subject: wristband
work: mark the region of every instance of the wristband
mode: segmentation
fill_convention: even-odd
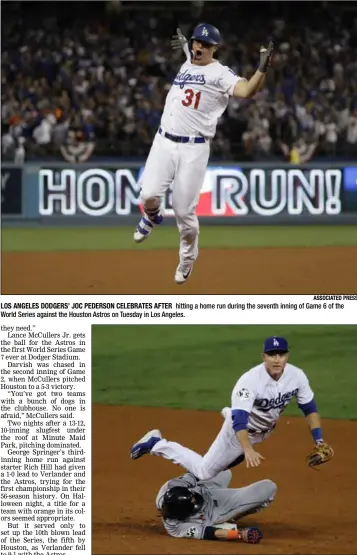
[[[312,435],[315,442],[315,443],[319,442],[323,442],[322,433],[322,429],[320,428],[315,428],[311,430]]]
[[[238,530],[228,530],[227,533],[227,539],[230,540],[234,540],[239,539],[239,534]]]
[[[212,526],[207,526],[204,531],[203,538],[205,540],[216,540],[218,539],[215,535],[216,528]]]

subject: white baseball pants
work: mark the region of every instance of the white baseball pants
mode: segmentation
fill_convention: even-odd
[[[209,159],[210,149],[209,141],[202,143],[176,143],[157,133],[155,137],[145,165],[142,180],[141,198],[144,208],[148,200],[152,208],[152,201],[156,199],[158,206],[167,189],[171,186],[172,192],[172,203],[180,235],[180,264],[189,265],[195,261],[198,255],[198,245],[199,223],[195,212]]]
[[[177,443],[163,439],[156,443],[150,454],[161,456],[175,463],[180,465],[193,474],[200,480],[210,480],[226,469],[240,457],[243,455],[243,448],[237,439],[232,426],[231,411],[224,412],[225,420],[219,433],[207,452],[203,457],[194,451]],[[252,444],[260,443],[272,433],[270,431],[265,433],[250,434],[249,439]]]

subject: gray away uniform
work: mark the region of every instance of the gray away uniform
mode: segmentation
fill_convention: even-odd
[[[273,501],[277,488],[276,484],[270,480],[262,480],[245,487],[234,489],[228,487],[232,477],[231,470],[225,470],[212,479],[198,482],[193,475],[188,473],[169,481],[162,486],[156,498],[156,506],[160,511],[166,491],[174,487],[187,487],[193,492],[199,493],[205,500],[200,510],[183,521],[172,519],[163,519],[163,523],[170,536],[199,539],[203,539],[205,528],[215,526],[219,529],[219,524],[256,512],[264,508]]]

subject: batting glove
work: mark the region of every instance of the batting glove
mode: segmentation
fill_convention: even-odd
[[[263,46],[261,46],[260,51],[260,60],[259,71],[263,73],[266,73],[269,66],[270,67],[271,66],[271,62],[274,48],[274,45],[272,41],[270,41],[267,48]]]
[[[172,49],[175,50],[182,49],[188,59],[191,60],[192,58],[192,53],[189,48],[189,44],[188,41],[179,28],[176,29],[177,34],[172,36],[171,45]]]
[[[177,34],[172,36],[171,45],[172,49],[176,50],[182,48],[180,49],[184,50],[185,45],[189,45],[187,40],[179,28],[176,29]]]

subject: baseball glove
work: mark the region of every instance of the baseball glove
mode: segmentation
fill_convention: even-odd
[[[314,467],[320,465],[329,461],[334,455],[334,451],[331,446],[324,442],[316,444],[313,450],[306,458],[307,463],[309,467]]]

